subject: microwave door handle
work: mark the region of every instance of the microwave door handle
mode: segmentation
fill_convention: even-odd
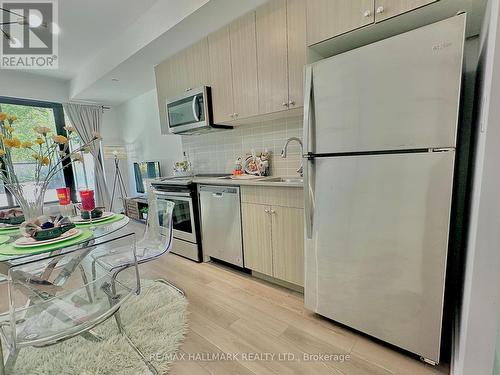
[[[196,94],[194,97],[193,95],[192,107],[193,115],[197,123],[198,122],[200,121],[198,114],[198,109],[197,111],[198,106],[197,103],[198,97]]]

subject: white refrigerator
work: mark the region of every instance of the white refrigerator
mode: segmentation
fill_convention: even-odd
[[[320,61],[306,67],[306,90],[304,108],[304,170],[306,241],[305,246],[305,304],[308,309],[350,327],[416,354],[431,363],[439,363],[445,282],[459,112],[466,15],[462,14],[443,21]]]

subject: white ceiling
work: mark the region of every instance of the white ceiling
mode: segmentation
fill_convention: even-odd
[[[175,53],[261,4],[267,0],[98,0],[60,0],[59,5],[59,24],[61,31],[59,37],[59,70],[30,70],[28,73],[67,81],[69,98],[75,100],[112,104],[118,104],[153,89],[155,85],[153,67]]]
[[[128,26],[136,21],[143,13],[148,11],[157,0],[78,0],[64,0],[58,2],[59,10],[58,18],[61,31],[59,35],[59,70],[41,70],[34,73],[65,79],[71,79],[77,74],[82,66],[93,58],[98,52],[107,48]]]

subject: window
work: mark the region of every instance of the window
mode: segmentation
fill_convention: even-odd
[[[67,135],[64,129],[65,123],[64,112],[61,104],[10,98],[0,97],[0,112],[6,112],[17,116],[17,120],[14,125],[15,133],[21,141],[36,139],[36,134],[33,128],[38,125],[48,126],[56,134]],[[22,182],[34,181],[35,164],[30,150],[26,149],[14,149],[12,153],[15,171]],[[58,201],[55,188],[69,186],[74,194],[75,188],[72,166],[70,165],[62,171],[57,174],[51,181],[45,197],[46,202]],[[17,205],[14,198],[6,188],[0,182],[0,207],[8,207]]]
[[[83,153],[83,163],[76,163],[72,165],[73,170],[72,171],[73,175],[74,185],[78,191],[82,189],[86,189],[89,188],[95,190],[94,171],[94,156],[90,153]],[[78,150],[79,144],[79,136],[77,142],[72,141],[70,144],[70,151]],[[73,125],[67,116],[65,114],[65,125]]]

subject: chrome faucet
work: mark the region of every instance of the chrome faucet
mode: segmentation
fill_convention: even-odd
[[[301,157],[302,159],[303,151],[303,145],[302,140],[296,137],[292,137],[288,139],[287,140],[281,152],[281,156],[282,158],[286,158],[287,156],[287,149],[290,142],[295,141],[299,143],[301,148]],[[301,163],[300,168],[297,170],[297,174],[298,172],[302,178],[303,176],[303,164],[301,160]]]

